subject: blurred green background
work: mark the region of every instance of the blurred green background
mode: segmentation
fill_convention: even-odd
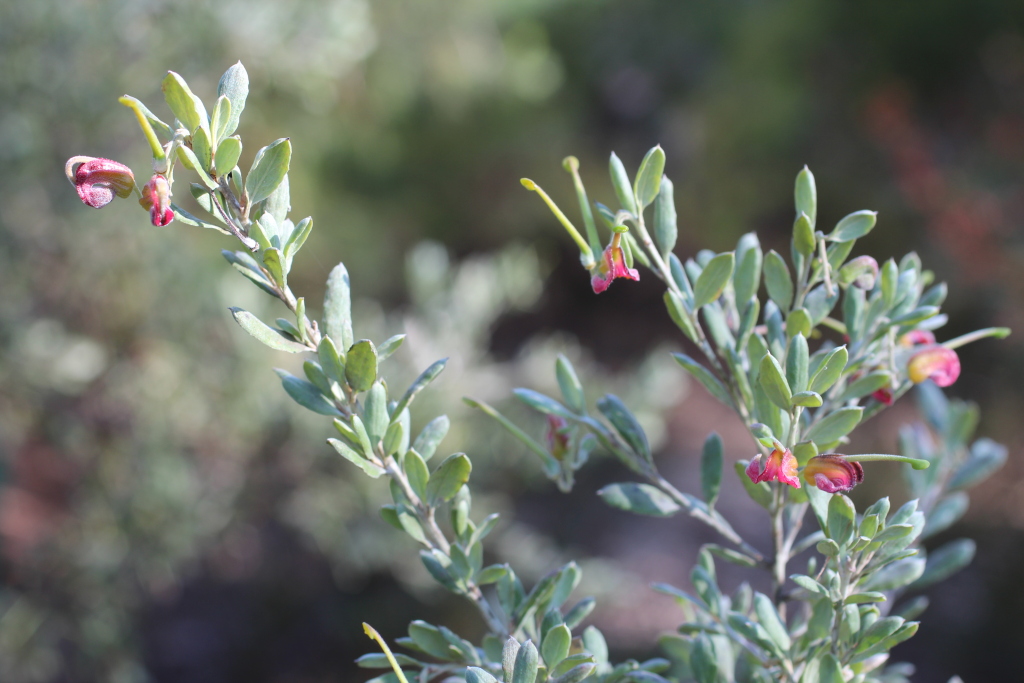
[[[628,396],[661,446],[659,457],[684,490],[709,423],[724,433],[733,459],[749,455],[733,419],[664,365],[664,347],[682,343],[663,314],[659,289],[649,276],[594,297],[563,232],[517,179],[530,175],[568,209],[575,204],[561,158],[578,155],[592,198],[607,201],[606,162],[612,148],[632,167],[658,141],[666,148],[680,216],[680,254],[730,249],[741,233],[757,229],[766,247],[784,246],[792,219],[792,181],[803,163],[816,173],[822,222],[865,207],[880,211],[879,227],[856,247],[881,259],[915,249],[951,288],[943,339],[987,324],[1015,327],[1019,336],[963,350],[964,374],[951,392],[983,404],[982,433],[1010,445],[1010,464],[975,495],[970,514],[953,532],[980,541],[975,565],[934,591],[919,635],[895,653],[918,666],[917,680],[1015,681],[1024,607],[1024,465],[1021,461],[1024,306],[1024,4],[1010,0],[884,2],[579,0],[246,0],[9,0],[0,4],[0,678],[6,682],[271,682],[363,680],[350,661],[370,648],[358,625],[368,618],[391,640],[412,617],[445,622],[469,636],[481,627],[471,611],[431,589],[412,546],[376,516],[385,488],[360,480],[323,445],[331,426],[288,402],[269,367],[288,362],[252,342],[231,321],[225,307],[236,304],[273,318],[276,310],[221,260],[228,238],[178,224],[155,230],[131,201],[88,211],[61,175],[65,159],[78,154],[118,158],[145,176],[147,149],[119,95],[130,93],[164,116],[158,84],[167,68],[179,72],[208,101],[224,68],[241,58],[253,85],[240,129],[248,153],[280,136],[292,137],[292,216],[314,215],[315,233],[294,267],[292,289],[318,302],[330,267],[344,259],[356,290],[358,336],[410,333],[392,371],[406,379],[439,356],[454,359],[417,421],[447,410],[457,425],[443,447],[472,454],[477,510],[507,512],[492,552],[537,577],[563,558],[583,556],[587,588],[606,602],[594,617],[623,654],[650,654],[654,636],[678,620],[674,607],[643,588],[650,579],[682,584],[704,532],[685,520],[635,520],[600,507],[592,491],[624,473],[607,459],[593,464],[570,496],[557,495],[525,453],[457,401],[464,393],[499,402],[511,386],[550,385],[552,356],[566,351],[594,386]],[[854,445],[893,449],[898,425],[915,417],[910,400],[878,419]],[[861,494],[905,498],[894,470],[878,467]],[[725,508],[755,537],[763,522],[728,484]]]

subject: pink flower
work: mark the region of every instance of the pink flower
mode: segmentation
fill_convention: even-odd
[[[756,455],[750,462],[746,469],[747,476],[755,483],[774,481],[779,481],[787,484],[795,488],[800,488],[797,472],[798,462],[789,449],[780,452],[777,448],[766,458],[761,454]]]
[[[846,460],[845,455],[832,453],[815,456],[809,460],[803,471],[803,478],[809,485],[813,485],[828,493],[847,492],[863,481],[863,468],[859,462],[853,462]]]
[[[911,330],[900,337],[899,344],[905,347],[911,347],[919,345],[932,345],[936,343],[935,335],[930,330]]]
[[[163,227],[170,223],[174,217],[173,211],[170,206],[170,186],[165,176],[155,173],[142,189],[142,196],[139,203],[150,212],[151,220],[154,226]]]
[[[621,277],[629,278],[635,281],[639,280],[638,270],[626,267],[624,254],[620,244],[620,233],[615,233],[609,246],[604,250],[602,260],[597,266],[591,280],[593,291],[598,294],[606,290],[614,279]]]
[[[546,435],[546,440],[549,452],[558,460],[562,460],[569,449],[570,438],[569,431],[569,425],[565,419],[554,415],[547,415],[548,424]]]
[[[960,374],[960,361],[954,350],[941,346],[928,346],[917,352],[910,358],[907,369],[909,378],[916,384],[931,378],[939,387],[947,387],[954,383]]]
[[[94,208],[101,208],[112,201],[115,195],[125,199],[130,195],[135,184],[133,173],[130,168],[123,164],[109,159],[78,156],[70,158],[66,165],[66,175],[75,187],[80,199],[87,205]]]

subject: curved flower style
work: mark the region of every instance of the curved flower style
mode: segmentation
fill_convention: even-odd
[[[952,385],[960,375],[960,362],[956,352],[951,349],[941,346],[931,346],[918,351],[910,358],[907,369],[909,377],[916,385],[930,378],[938,387],[946,387]]]
[[[832,453],[813,457],[808,462],[803,471],[803,478],[809,485],[813,485],[828,493],[845,493],[864,480],[863,467],[859,462],[852,462],[847,460],[844,455]]]
[[[135,184],[133,173],[129,167],[111,159],[76,156],[68,160],[65,170],[69,181],[74,185],[81,201],[92,208],[101,208],[112,201],[115,195],[124,199],[130,195]]]
[[[638,270],[626,267],[623,250],[620,244],[620,235],[617,233],[612,236],[612,241],[604,251],[602,260],[595,268],[591,283],[594,293],[600,293],[606,290],[614,279],[623,277],[638,281],[639,277]]]
[[[756,455],[750,462],[746,469],[746,475],[755,483],[774,481],[779,481],[787,484],[795,488],[801,488],[797,472],[798,462],[790,450],[780,451],[776,449],[766,458],[761,454]]]
[[[158,227],[163,227],[170,223],[174,217],[173,211],[170,206],[170,186],[165,176],[155,173],[142,189],[142,197],[139,201],[140,205],[149,210],[152,224]]]

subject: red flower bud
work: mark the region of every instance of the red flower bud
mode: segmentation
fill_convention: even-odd
[[[884,387],[884,388],[877,390],[871,394],[871,397],[883,404],[889,406],[893,404],[894,400],[892,389],[889,387]]]
[[[899,344],[905,347],[911,347],[919,345],[931,345],[937,343],[934,334],[928,330],[911,330],[900,337]]]
[[[66,165],[66,175],[75,187],[80,199],[87,205],[94,208],[101,208],[113,200],[115,195],[125,199],[130,195],[135,184],[134,177],[131,169],[123,164],[109,159],[78,156],[70,158]]]
[[[947,387],[954,383],[960,374],[960,361],[954,350],[941,346],[930,346],[915,353],[908,362],[908,377],[916,384],[931,378],[939,387]]]
[[[780,451],[776,449],[766,458],[760,454],[756,455],[750,462],[746,469],[747,476],[755,483],[774,481],[779,481],[787,484],[795,488],[801,488],[797,474],[797,461],[790,450]]]
[[[570,442],[569,425],[565,419],[554,415],[547,415],[548,426],[546,433],[546,440],[549,452],[558,460],[561,461],[569,449]]]
[[[803,477],[808,484],[817,486],[819,489],[828,493],[847,492],[863,481],[863,468],[859,462],[848,461],[842,454],[824,454],[811,458],[803,470]]]
[[[170,186],[165,176],[155,173],[142,189],[142,197],[138,202],[150,212],[151,220],[154,226],[163,227],[170,223],[174,216],[173,211],[170,206]]]

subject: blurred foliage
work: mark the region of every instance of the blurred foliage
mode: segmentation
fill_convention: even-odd
[[[530,334],[563,330],[579,336],[602,362],[623,366],[671,334],[648,321],[662,310],[657,287],[610,292],[633,300],[628,312],[605,317],[542,206],[524,196],[517,179],[529,173],[563,204],[572,204],[571,187],[555,163],[572,150],[585,168],[600,167],[612,147],[632,166],[658,140],[671,152],[684,254],[702,245],[721,250],[752,228],[773,248],[788,236],[792,172],[809,163],[822,181],[826,224],[863,203],[881,211],[881,225],[863,245],[883,257],[916,248],[951,286],[949,336],[991,323],[1024,328],[1020,226],[1024,210],[1024,5],[1011,1],[863,3],[633,0],[364,1],[38,0],[0,3],[0,422],[2,581],[0,592],[0,679],[7,681],[142,681],[140,615],[175,600],[190,576],[212,576],[227,583],[249,575],[274,552],[265,529],[281,522],[300,528],[331,558],[336,582],[360,582],[367,572],[389,567],[414,592],[418,581],[379,537],[380,521],[363,515],[378,493],[357,488],[319,440],[328,434],[289,405],[268,366],[280,360],[254,347],[227,317],[226,305],[262,306],[219,258],[222,237],[174,224],[175,238],[145,224],[142,213],[116,203],[101,213],[83,210],[59,171],[70,154],[106,155],[143,169],[147,152],[117,97],[126,92],[156,102],[160,76],[170,67],[208,97],[225,66],[242,58],[254,85],[242,130],[253,141],[290,135],[297,154],[291,175],[293,205],[317,218],[314,245],[299,259],[293,284],[315,301],[330,266],[344,257],[356,286],[385,334],[406,330],[419,358],[395,357],[411,369],[444,354],[464,365],[437,389],[437,401],[452,406],[470,383],[481,398],[504,393],[509,377],[543,387],[556,343],[535,342],[515,356]],[[981,398],[994,439],[1019,445],[1023,354],[1012,339],[999,350],[967,351],[960,390]],[[496,454],[489,477],[515,492],[537,484],[509,481],[502,459],[526,456],[453,410],[459,446]],[[444,248],[417,247],[408,278],[439,278],[437,299],[409,301],[400,271],[404,255],[425,239],[444,243],[458,259],[512,242],[532,244],[448,269]],[[1024,472],[1013,463],[981,509],[1019,527],[1024,516],[1012,495]],[[486,348],[500,349],[512,361],[495,365]],[[248,680],[284,680],[261,670]],[[201,629],[178,639],[209,639]]]

